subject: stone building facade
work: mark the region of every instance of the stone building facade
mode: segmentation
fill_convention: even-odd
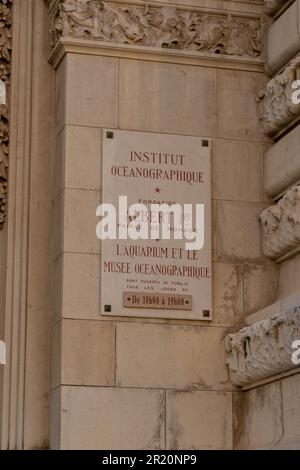
[[[292,342],[300,338],[300,159],[296,150],[300,137],[300,106],[292,101],[293,84],[300,74],[300,0],[151,0],[2,0],[0,4],[0,70],[1,88],[0,191],[0,339],[6,343],[6,364],[0,367],[0,439],[2,449],[215,449],[300,448],[300,414],[299,369],[292,361]],[[102,134],[104,128],[207,138],[212,141],[213,286],[213,320],[206,321],[100,316],[100,271],[101,243],[95,236],[95,209],[101,200]]]

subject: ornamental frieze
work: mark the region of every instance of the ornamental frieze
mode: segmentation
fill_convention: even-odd
[[[293,82],[298,78],[300,67],[300,55],[293,59],[285,69],[270,80],[260,94],[257,99],[259,106],[260,119],[262,123],[265,133],[272,136],[287,126],[300,115],[300,105],[293,103],[292,98],[294,90],[292,87]]]
[[[299,247],[300,250],[300,185],[296,185],[291,189],[281,198],[277,204],[271,206],[263,211],[260,215],[260,220],[262,224],[263,232],[263,251],[266,257],[273,259],[278,259]]]
[[[234,385],[241,386],[253,383],[279,373],[285,372],[296,367],[293,361],[293,342],[300,339],[300,305],[281,313],[280,312],[269,319],[256,322],[253,325],[242,328],[239,332],[233,334],[229,334],[226,339],[227,360],[231,381]]]
[[[229,14],[211,14],[206,12],[185,10],[172,6],[127,5],[107,2],[102,0],[57,0],[51,10],[52,23],[51,28],[53,45],[57,44],[61,38],[78,38],[103,41],[112,43],[180,50],[197,51],[203,53],[216,55],[241,56],[247,58],[258,58],[261,54],[261,23],[259,18],[249,18],[233,16]]]
[[[9,85],[11,61],[11,46],[12,4],[13,0],[2,0],[0,4],[0,83],[1,87],[0,108],[0,229],[2,228],[6,217],[7,207],[7,190],[8,168],[9,146],[9,113],[7,101],[9,97]]]

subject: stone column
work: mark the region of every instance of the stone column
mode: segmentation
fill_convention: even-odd
[[[51,151],[53,115],[52,110],[52,69],[48,63],[49,52],[48,17],[47,7],[42,0],[13,0],[13,54],[11,80],[9,165],[9,178],[7,194],[8,210],[5,225],[7,232],[7,246],[3,257],[5,264],[4,293],[5,302],[1,327],[7,350],[7,364],[2,367],[3,377],[1,381],[1,449],[18,449],[47,448],[49,444],[48,426],[49,356],[48,350],[51,272],[50,257],[51,195]]]

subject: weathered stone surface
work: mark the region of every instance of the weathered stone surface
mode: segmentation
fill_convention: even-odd
[[[276,382],[244,392],[242,397],[238,396],[234,397],[233,404],[233,414],[235,449],[238,450],[272,449],[276,447],[281,440],[283,435],[281,389],[280,383]]]
[[[205,391],[189,392],[167,391],[167,421],[166,425],[167,449],[176,450],[186,450],[190,449],[201,450],[215,450],[217,449],[228,450],[232,449],[232,396],[231,392],[223,392]]]
[[[264,10],[268,15],[273,16],[284,4],[288,0],[264,0]]]
[[[268,150],[265,155],[264,170],[264,186],[267,194],[272,197],[277,196],[300,180],[300,160],[299,156],[300,140],[300,124],[298,126],[281,139]]]
[[[212,136],[217,134],[217,74],[215,70],[208,68],[202,68],[187,66],[183,69],[181,65],[135,60],[129,60],[121,59],[119,63],[119,124],[122,129],[173,133],[187,135],[201,135]]]
[[[8,0],[0,5],[0,34],[1,38],[0,47],[0,83],[1,87],[0,108],[0,229],[1,229],[6,218],[7,206],[7,189],[9,145],[9,106],[8,102],[9,94],[10,72],[11,64],[11,52],[12,46],[11,42],[12,34],[11,30],[12,22],[12,0]]]
[[[300,246],[300,185],[296,185],[286,193],[278,203],[264,210],[259,217],[262,224],[263,232],[263,249],[265,256],[271,259],[277,259],[287,254],[292,250]]]
[[[62,387],[52,391],[52,400],[55,412],[53,419],[51,449],[75,450],[98,450],[117,449],[130,450],[134,449],[143,450],[164,449],[165,425],[165,401],[164,392],[157,390],[125,389],[106,387]]]
[[[259,105],[260,117],[263,128],[267,135],[274,135],[291,123],[294,119],[298,117],[300,113],[300,105],[292,103],[292,94],[294,91],[291,84],[297,79],[297,72],[300,67],[300,56],[298,56],[293,59],[283,71],[272,78],[260,93],[257,99]]]
[[[279,292],[280,298],[284,298],[291,295],[291,294],[295,294],[299,293],[300,266],[300,253],[296,256],[292,257],[284,262],[280,266],[280,287]]]
[[[113,386],[115,383],[115,328],[113,322],[81,320],[64,320],[54,325],[52,333],[52,373],[51,382],[52,388],[62,385]]]
[[[300,306],[273,316],[269,319],[260,321],[248,326],[233,334],[229,334],[226,339],[226,346],[228,354],[227,362],[229,369],[232,383],[239,386],[251,383],[272,375],[289,370],[296,367],[292,361],[292,344],[294,340],[299,339],[300,335]]]
[[[267,71],[273,74],[286,64],[300,51],[300,34],[299,30],[300,18],[300,4],[299,0],[296,0],[273,24],[268,31],[267,50]]]
[[[63,37],[73,37],[87,39],[93,39],[115,43],[184,50],[192,50],[208,54],[253,57],[258,57],[261,53],[261,30],[259,20],[253,18],[235,17],[225,14],[212,14],[207,12],[182,10],[174,6],[169,6],[129,5],[121,5],[100,0],[92,1],[61,0],[56,2],[56,7],[51,11],[52,19],[51,31],[54,45]]]
[[[218,136],[229,139],[263,141],[263,130],[259,118],[259,111],[256,104],[255,99],[259,90],[264,87],[266,80],[264,74],[245,71],[227,70],[218,70],[219,93],[218,108],[217,112],[219,127]]]
[[[118,386],[129,387],[141,387],[187,389],[205,389],[213,386],[223,389],[229,384],[227,371],[224,362],[225,352],[223,338],[226,331],[220,327],[216,328],[201,326],[189,326],[118,322],[117,327],[116,339],[117,361],[117,375],[116,382]],[[209,368],[209,363],[215,365]]]
[[[257,311],[273,303],[278,290],[279,272],[278,266],[248,265],[244,266],[244,314],[248,315]]]

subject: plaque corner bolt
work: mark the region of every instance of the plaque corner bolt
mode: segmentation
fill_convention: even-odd
[[[203,317],[206,318],[210,318],[210,310],[203,310]]]
[[[112,310],[111,305],[104,305],[104,312],[107,313],[111,313]]]
[[[113,139],[114,137],[114,133],[111,131],[107,131],[106,134],[106,138],[109,139]]]
[[[209,141],[205,139],[203,139],[202,142],[202,147],[209,147]]]

